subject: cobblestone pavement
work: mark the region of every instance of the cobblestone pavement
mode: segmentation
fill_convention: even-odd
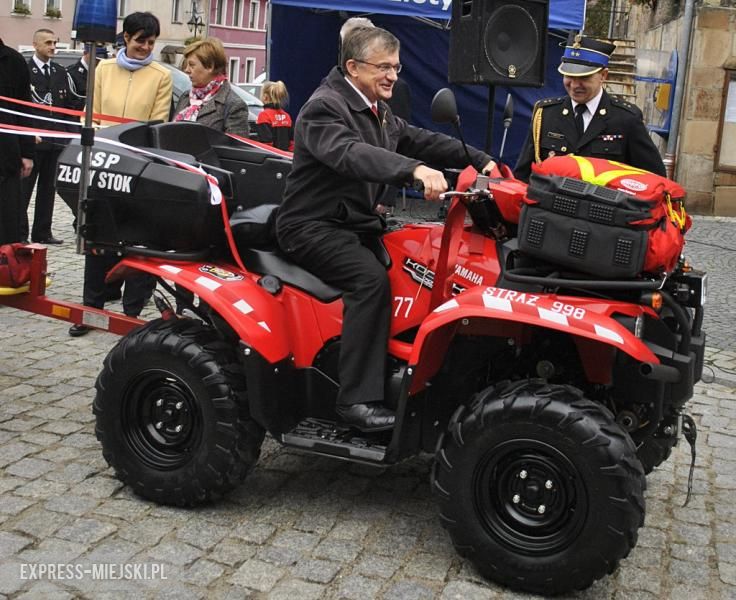
[[[103,459],[94,435],[91,405],[95,376],[115,337],[98,331],[77,340],[67,336],[68,324],[0,306],[3,341],[0,358],[0,595],[15,598],[265,598],[446,599],[525,598],[483,581],[471,566],[455,553],[436,516],[428,484],[430,457],[421,457],[385,470],[301,455],[267,441],[262,459],[246,482],[222,502],[195,510],[167,509],[139,499],[117,481]],[[733,342],[735,244],[736,220],[696,219],[689,248],[696,264],[708,269],[712,278],[706,328],[710,336],[708,382],[698,384],[691,408],[700,430],[693,500],[682,509],[690,456],[685,443],[676,449],[671,459],[648,478],[646,523],[637,546],[614,574],[574,597],[590,599],[653,598],[700,600],[736,598],[736,434],[736,346]],[[82,259],[74,254],[67,209],[58,201],[55,234],[67,242],[48,251],[54,280],[49,295],[76,300],[81,292]],[[88,573],[78,580],[32,579],[31,565],[72,564],[81,569],[93,564],[147,565],[149,575],[162,564],[166,580],[95,580]]]

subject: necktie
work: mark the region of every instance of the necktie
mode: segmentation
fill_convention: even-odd
[[[377,118],[379,115],[376,103],[371,105],[371,111]]]
[[[50,79],[49,65],[48,64],[44,64],[43,67],[43,74],[47,81]]]
[[[587,109],[586,104],[578,104],[575,108],[575,123],[578,135],[580,138],[584,132],[584,125],[583,116]]]

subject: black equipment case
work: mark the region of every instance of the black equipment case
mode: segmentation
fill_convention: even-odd
[[[604,279],[633,278],[642,272],[647,249],[649,227],[635,224],[651,217],[650,203],[620,191],[592,184],[573,178],[532,174],[519,224],[519,249],[530,256]]]

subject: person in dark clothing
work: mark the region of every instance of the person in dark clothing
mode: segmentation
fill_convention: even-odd
[[[75,63],[67,68],[68,83],[70,92],[69,101],[69,107],[78,110],[83,110],[85,106],[87,93],[87,83],[89,62],[91,53],[91,44],[85,44],[83,56]],[[107,49],[103,46],[95,46],[95,58],[97,61],[107,58],[108,54]]]
[[[515,177],[527,181],[530,175],[532,163],[554,156],[570,154],[614,160],[664,176],[666,172],[662,159],[644,124],[640,109],[632,104],[608,94],[603,88],[608,72],[608,61],[616,46],[612,44],[570,33],[558,71],[563,75],[563,83],[568,95],[537,101],[532,113],[532,123],[515,169]]]
[[[29,176],[33,168],[33,159],[35,152],[34,137],[0,133],[0,244],[21,242],[21,215],[22,211],[21,188],[21,178]],[[30,101],[30,80],[27,66],[21,54],[9,47],[0,38],[0,96],[21,100]],[[0,113],[0,122],[10,125],[29,125],[24,118],[8,113]],[[0,101],[0,107],[20,112],[19,106],[6,101]]]
[[[293,150],[293,128],[291,116],[283,109],[288,99],[288,94],[285,84],[281,81],[266,81],[263,86],[261,97],[264,107],[257,120],[256,129],[258,136],[258,141],[271,145],[282,150]]]
[[[27,213],[34,187],[37,183],[34,215],[30,238],[32,241],[47,244],[61,244],[64,240],[56,239],[52,234],[52,223],[56,189],[56,165],[64,144],[62,141],[51,138],[38,138],[36,146],[36,154],[33,171],[29,177],[22,182],[23,198],[26,210],[21,221],[23,238],[28,238],[29,228]],[[70,93],[65,69],[51,60],[56,50],[56,37],[52,30],[39,28],[34,34],[33,42],[35,53],[28,61],[31,84],[31,98],[35,103],[68,109]],[[34,127],[53,130],[68,131],[70,127],[57,123],[35,119]],[[52,112],[39,110],[34,113],[44,117],[70,120],[66,117]]]
[[[395,414],[383,405],[384,376],[391,309],[389,282],[385,267],[375,253],[386,222],[375,211],[375,203],[381,198],[386,185],[402,186],[418,180],[423,183],[426,199],[435,200],[448,188],[443,174],[424,163],[455,167],[469,165],[461,142],[448,136],[417,128],[394,116],[387,104],[400,69],[398,39],[381,28],[356,28],[344,37],[341,66],[334,67],[301,110],[296,122],[293,166],[286,183],[284,198],[275,222],[279,246],[294,261],[343,292],[343,325],[339,363],[340,388],[336,411],[342,422],[367,432],[393,428]],[[470,147],[470,158],[476,169],[488,171],[494,165],[492,158]]]

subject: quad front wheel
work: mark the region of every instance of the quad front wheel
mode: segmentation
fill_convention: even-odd
[[[514,589],[548,595],[582,589],[613,570],[636,543],[637,532],[644,519],[644,475],[633,443],[606,408],[584,398],[579,390],[568,386],[547,385],[544,381],[529,381],[481,391],[469,408],[461,407],[454,415],[447,432],[439,442],[432,474],[432,486],[439,500],[440,517],[458,552],[469,559],[484,576]]]
[[[140,495],[158,503],[191,506],[222,495],[240,483],[258,459],[264,431],[249,417],[244,376],[232,347],[221,340],[215,331],[194,320],[184,319],[165,320],[157,319],[123,337],[105,359],[103,369],[97,380],[94,407],[97,437],[102,444],[103,454],[120,479]]]

